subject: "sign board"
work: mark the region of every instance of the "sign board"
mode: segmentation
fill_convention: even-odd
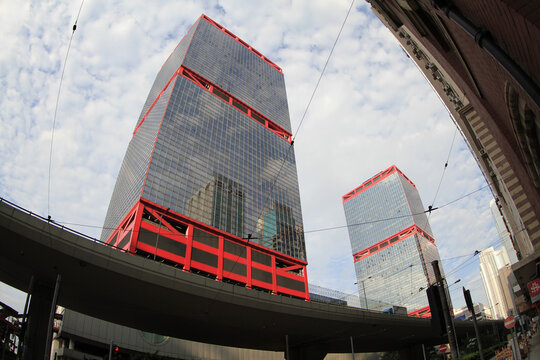
[[[443,344],[436,347],[437,352],[441,354],[449,352],[449,345],[447,344]]]
[[[528,287],[531,298],[531,301],[533,304],[540,300],[540,279],[538,278],[528,283]]]
[[[509,316],[505,319],[504,324],[504,326],[508,329],[510,329],[514,327],[516,322],[515,318],[513,316]]]

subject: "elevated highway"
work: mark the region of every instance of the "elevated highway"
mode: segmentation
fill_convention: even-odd
[[[51,298],[57,275],[61,275],[57,304],[88,315],[123,325],[169,336],[202,342],[229,346],[276,351],[285,351],[287,343],[293,358],[322,358],[327,353],[346,353],[351,351],[351,338],[356,352],[364,352],[409,349],[423,345],[434,345],[448,342],[432,330],[429,320],[396,315],[392,316],[372,311],[307,301],[267,293],[213,280],[196,274],[185,272],[172,266],[120,251],[64,228],[3,201],[0,204],[0,281],[27,292],[32,276],[34,285],[33,298]],[[456,332],[462,336],[473,331],[472,322],[456,322]],[[484,322],[480,325],[491,330],[494,322]],[[40,307],[47,313],[47,300]]]

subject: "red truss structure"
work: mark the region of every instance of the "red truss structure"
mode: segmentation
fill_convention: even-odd
[[[268,291],[274,294],[284,294],[309,300],[308,284],[306,268],[307,262],[285,255],[199,222],[142,198],[134,206],[108,240],[107,244],[118,248],[123,251],[144,256],[159,258],[181,267],[187,272],[195,272],[212,277],[219,281],[233,282],[251,288],[256,288]]]
[[[408,316],[411,316],[421,318],[431,318],[431,310],[429,306],[422,308],[409,313],[408,312]]]

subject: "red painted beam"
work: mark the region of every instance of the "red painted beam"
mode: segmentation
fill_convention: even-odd
[[[256,55],[275,69],[283,75],[282,69],[270,60],[263,55],[258,51],[253,48],[244,41],[225,28],[224,27],[208,17],[208,16],[204,14],[200,16],[214,26],[238,42],[246,48]]]
[[[354,262],[357,262],[383,250],[415,234],[419,234],[436,246],[434,238],[432,237],[416,225],[412,225],[395,234],[390,236],[383,240],[367,248],[357,252],[358,253],[353,254]]]
[[[353,198],[364,191],[396,172],[403,176],[412,186],[416,188],[415,184],[409,179],[394,165],[392,165],[387,169],[381,172],[369,179],[353,190],[344,195],[342,198],[343,203],[344,203]]]

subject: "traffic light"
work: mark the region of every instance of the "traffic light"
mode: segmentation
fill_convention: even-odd
[[[471,296],[470,291],[471,290],[468,290],[463,287],[463,292],[466,304],[468,309],[471,313],[472,315],[474,312],[474,307]]]
[[[117,344],[112,343],[111,342],[109,351],[110,353],[110,359],[108,360],[119,360],[120,348]]]
[[[440,299],[439,286],[437,285],[431,285],[427,290],[428,300],[431,312],[431,325],[434,330],[440,335],[446,334],[446,329],[441,298]]]

